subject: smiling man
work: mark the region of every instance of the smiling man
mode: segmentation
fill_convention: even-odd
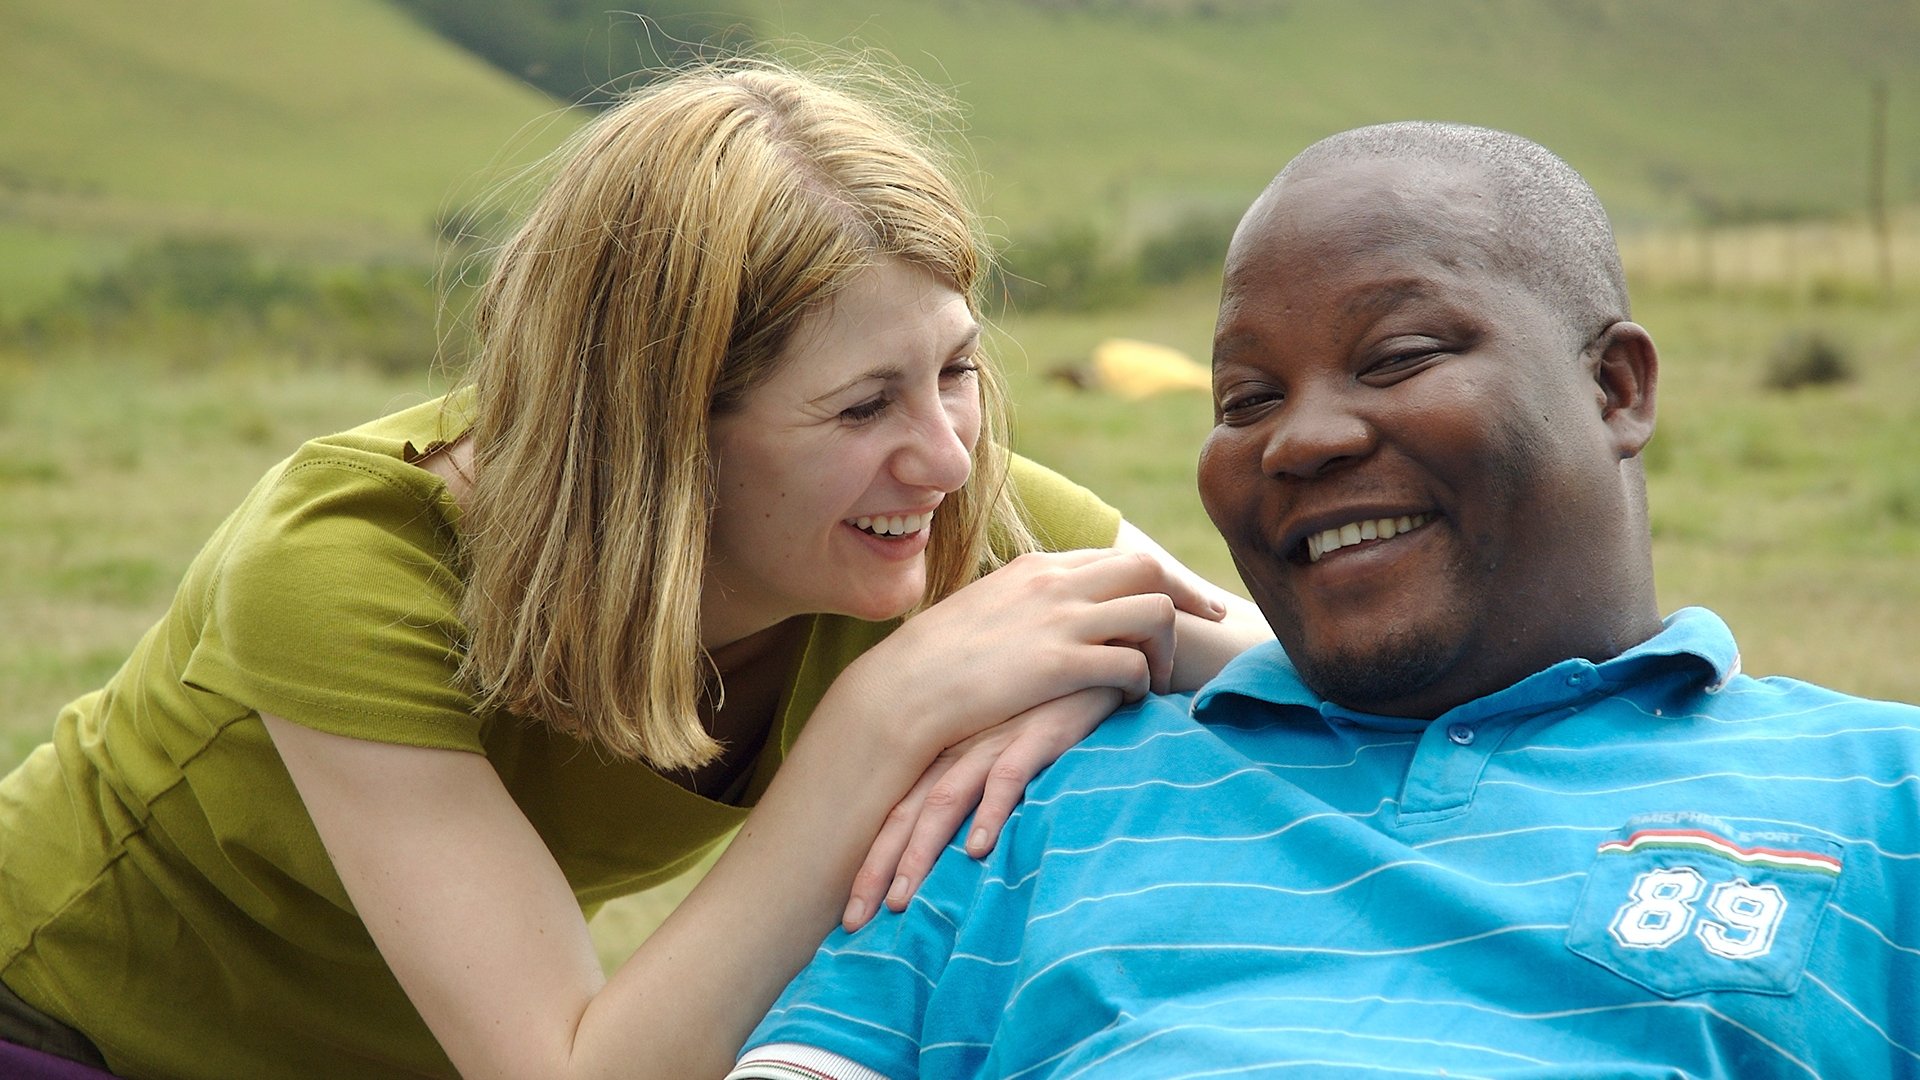
[[[1634,323],[1606,214],[1579,175],[1533,142],[1455,124],[1392,124],[1344,133],[1310,147],[1275,179],[1242,221],[1229,254],[1213,359],[1216,426],[1200,457],[1202,499],[1280,642],[1247,652],[1197,695],[1153,698],[1121,712],[1037,780],[988,860],[950,849],[908,911],[829,939],[750,1041],[736,1077],[1131,1077],[1398,1074],[1552,1077],[1920,1076],[1920,922],[1899,898],[1920,895],[1920,710],[1743,674],[1726,626],[1700,608],[1661,618],[1655,600],[1640,452],[1653,433],[1657,356],[1648,332]]]

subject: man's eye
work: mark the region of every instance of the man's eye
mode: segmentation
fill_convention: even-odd
[[[1430,345],[1398,351],[1377,360],[1371,364],[1361,373],[1361,377],[1379,381],[1391,381],[1424,369],[1444,357],[1445,352]]]
[[[876,418],[886,411],[892,402],[884,395],[841,410],[839,415],[842,420],[851,423],[862,423]]]
[[[1264,407],[1282,400],[1282,396],[1279,392],[1271,390],[1250,390],[1225,395],[1218,401],[1217,410],[1222,421],[1230,423],[1247,417]]]

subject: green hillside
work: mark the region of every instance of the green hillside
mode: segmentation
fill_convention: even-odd
[[[123,0],[7,0],[0,13],[0,305],[38,291],[70,269],[118,256],[128,242],[164,233],[233,234],[267,247],[358,260],[377,255],[429,258],[434,218],[485,185],[491,165],[550,147],[556,137],[552,102],[439,39],[381,0],[177,0],[162,5]]]
[[[1083,225],[1123,247],[1196,213],[1217,218],[1239,209],[1279,163],[1311,138],[1360,122],[1413,116],[1469,120],[1519,130],[1555,147],[1592,178],[1624,224],[1861,214],[1867,188],[1869,86],[1878,79],[1891,89],[1890,201],[1920,200],[1920,7],[1909,0],[1867,0],[1841,5],[1775,0],[1561,0],[952,0],[732,0],[723,13],[797,53],[813,42],[879,50],[954,91],[965,107],[987,207],[1015,239]],[[442,40],[385,0],[174,0],[170,2],[10,0],[0,13],[0,312],[18,308],[75,269],[114,261],[134,241],[179,232],[233,234],[266,248],[348,260],[429,253],[433,223],[486,190],[501,163],[529,159],[577,122],[550,99]]]
[[[1906,0],[1822,4],[1793,0],[1594,0],[1548,3],[1531,0],[1214,0],[1056,0],[967,0],[938,4],[813,0],[805,4],[766,2],[769,33],[832,42],[854,35],[955,88],[971,109],[977,157],[989,174],[993,207],[1014,225],[1091,213],[1150,223],[1181,204],[1211,200],[1238,208],[1292,152],[1312,139],[1359,123],[1408,118],[1461,120],[1516,130],[1554,147],[1589,177],[1625,223],[1687,219],[1703,211],[1728,216],[1861,212],[1866,189],[1870,79],[1885,78],[1892,93],[1891,195],[1898,202],[1920,199],[1920,6]]]

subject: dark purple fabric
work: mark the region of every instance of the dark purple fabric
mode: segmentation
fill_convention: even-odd
[[[111,1077],[110,1073],[48,1053],[0,1040],[0,1078],[7,1080],[95,1080]]]

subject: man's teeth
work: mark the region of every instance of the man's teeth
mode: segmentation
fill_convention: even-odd
[[[1307,536],[1308,561],[1317,562],[1326,554],[1344,547],[1378,539],[1388,539],[1426,524],[1433,516],[1429,513],[1395,516],[1350,523]]]
[[[861,516],[850,520],[851,524],[864,531],[883,536],[903,536],[917,533],[929,526],[934,514],[930,511],[925,513],[900,515]]]

